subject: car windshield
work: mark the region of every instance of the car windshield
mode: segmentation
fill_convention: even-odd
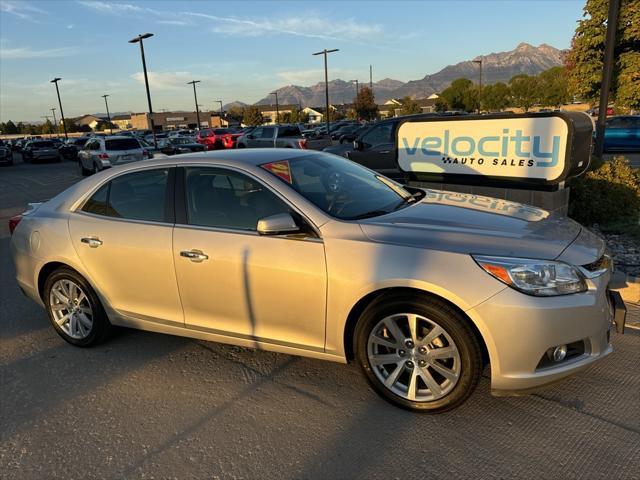
[[[118,151],[127,150],[140,149],[141,147],[137,139],[130,138],[120,138],[114,139],[106,140],[105,145],[106,150],[111,151]]]
[[[417,200],[411,193],[398,184],[350,161],[336,156],[318,153],[281,161],[271,162],[260,166],[290,185],[296,191],[325,212],[334,217],[346,220],[354,220],[382,215],[393,211]]]

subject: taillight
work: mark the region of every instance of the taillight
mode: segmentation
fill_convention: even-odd
[[[19,223],[22,219],[24,217],[20,214],[10,218],[9,221],[9,226],[10,234],[12,234]]]
[[[98,155],[98,158],[101,159],[109,159],[109,155],[105,153],[102,153]]]
[[[298,144],[301,149],[307,149],[307,139],[300,139],[299,141],[298,139]]]

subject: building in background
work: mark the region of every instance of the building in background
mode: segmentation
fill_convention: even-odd
[[[111,117],[111,122],[120,130],[127,130],[132,128],[131,119],[131,114],[123,114],[121,115],[115,115]]]
[[[193,129],[198,128],[197,116],[196,112],[162,112],[158,113],[153,113],[153,119],[156,131],[181,129],[184,128]],[[149,113],[131,113],[131,128],[138,130],[151,130],[151,125]],[[204,111],[199,112],[200,122],[200,128],[206,128],[210,126],[210,119],[214,116],[219,117],[218,112]]]

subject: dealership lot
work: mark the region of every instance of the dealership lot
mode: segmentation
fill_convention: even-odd
[[[476,394],[459,409],[441,416],[426,416],[402,411],[384,402],[370,390],[355,366],[347,366],[248,349],[136,331],[120,331],[112,340],[94,349],[76,349],[63,342],[50,327],[44,311],[21,295],[15,283],[8,253],[7,217],[20,212],[27,202],[49,198],[80,179],[73,163],[26,165],[18,161],[16,166],[0,169],[0,378],[1,401],[0,464],[4,478],[140,477],[145,478],[326,478],[473,477],[477,478],[532,477],[640,478],[640,375],[640,335],[634,330],[612,337],[616,352],[590,370],[532,396],[497,399],[490,396],[486,371]],[[630,307],[630,323],[638,321],[638,308]]]

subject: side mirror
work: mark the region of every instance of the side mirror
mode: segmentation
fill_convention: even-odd
[[[301,230],[291,215],[287,213],[281,213],[264,218],[259,220],[257,224],[257,230],[260,235],[273,235],[298,232]]]
[[[353,142],[353,146],[355,150],[363,150],[364,146],[362,141],[358,140],[354,140]]]

